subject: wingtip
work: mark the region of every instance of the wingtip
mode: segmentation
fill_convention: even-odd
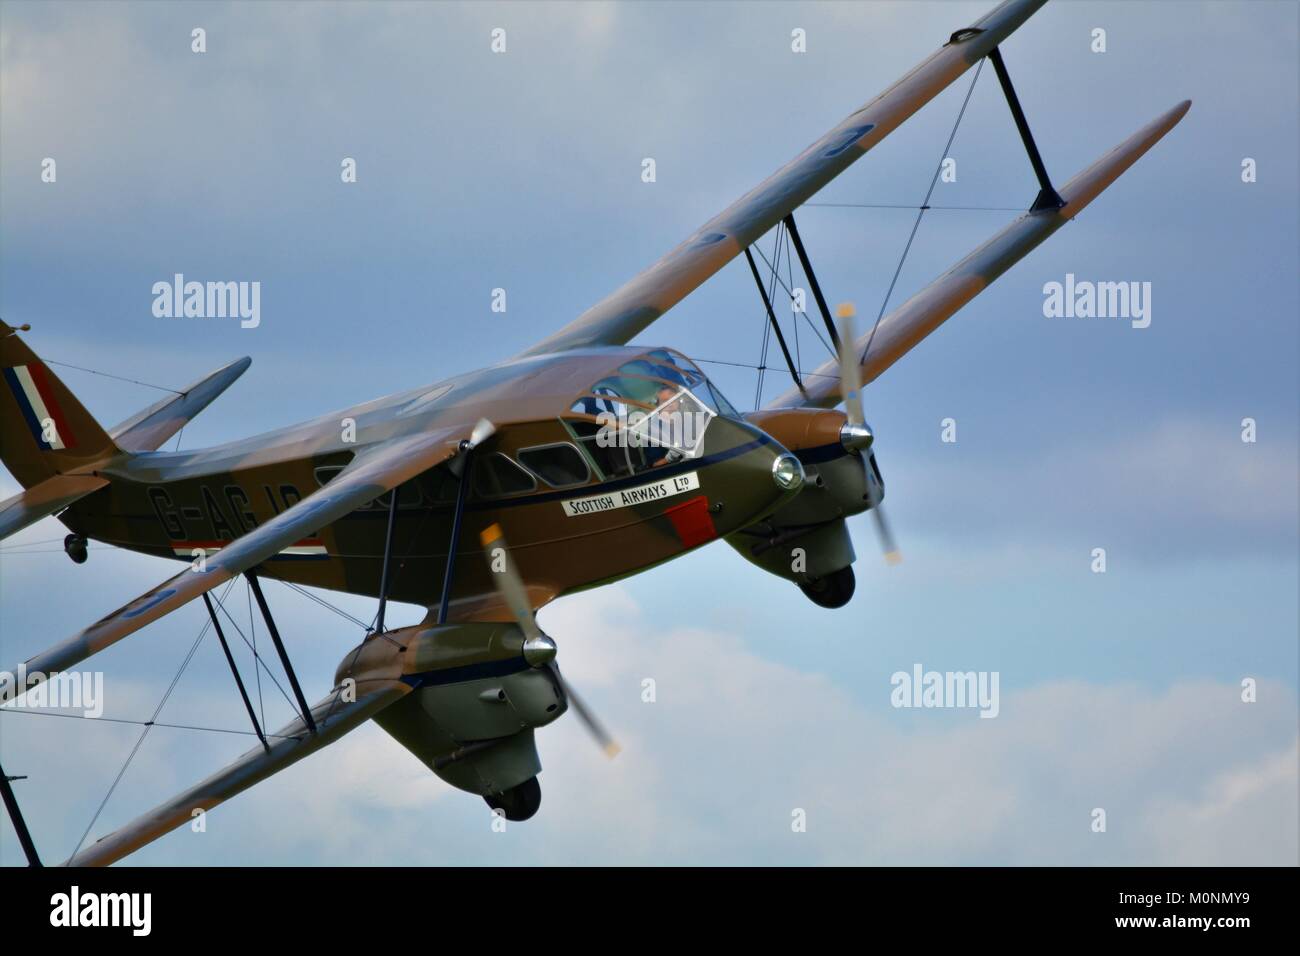
[[[1169,109],[1162,115],[1152,122],[1151,126],[1160,128],[1162,131],[1161,135],[1171,130],[1180,123],[1190,109],[1193,102],[1189,99],[1184,99]]]

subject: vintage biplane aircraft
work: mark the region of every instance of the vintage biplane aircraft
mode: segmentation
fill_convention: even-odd
[[[276,734],[265,733],[248,706],[260,744],[228,767],[70,857],[69,865],[109,864],[373,719],[450,785],[482,796],[509,819],[527,819],[541,803],[534,732],[573,707],[605,749],[615,746],[559,674],[556,643],[535,624],[534,611],[561,595],[633,575],[720,538],[767,573],[789,580],[821,606],[840,607],[854,592],[854,555],[845,519],[880,507],[885,490],[859,392],[979,292],[1078,213],[1179,122],[1191,104],[1180,102],[1057,189],[1047,176],[998,48],[1046,0],[1006,0],[974,24],[953,33],[936,52],[622,287],[533,348],[500,364],[242,441],[196,451],[156,450],[246,370],[248,358],[233,363],[112,430],[105,432],[12,327],[0,325],[0,435],[4,463],[26,490],[0,505],[0,538],[53,514],[71,530],[65,549],[80,563],[90,540],[186,562],[174,577],[10,672],[10,696],[71,667],[198,597],[204,600],[225,646],[208,591],[245,574],[293,687],[300,715]],[[1041,187],[1030,209],[859,338],[847,313],[834,324],[793,222],[793,212],[967,70],[986,57],[992,62]],[[838,357],[800,379],[778,400],[754,412],[739,413],[690,359],[676,349],[628,344],[683,298],[782,222],[795,242]],[[378,626],[339,665],[334,689],[312,707],[302,694],[258,583],[261,577],[378,598]],[[428,607],[421,624],[387,631],[382,619],[388,599]],[[894,550],[882,518],[878,520],[887,553]]]

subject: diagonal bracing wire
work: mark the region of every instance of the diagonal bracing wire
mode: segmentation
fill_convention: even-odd
[[[161,722],[157,719],[173,694],[211,625],[211,619],[205,621],[149,720],[145,721],[104,717],[95,718],[106,722],[136,725],[143,729],[72,851],[72,857],[81,849],[153,727],[160,727],[226,734],[255,735],[252,731]],[[256,629],[251,607],[251,588],[249,594],[250,630],[253,636],[251,643],[225,605],[225,600],[235,583],[232,579],[220,596],[214,594],[217,606],[253,654],[263,723],[265,719],[261,675],[263,669],[291,708],[293,702],[260,656],[256,646]],[[374,621],[368,625],[322,598],[287,580],[285,585],[369,632],[375,629]],[[174,389],[53,360],[43,359],[47,364],[60,366],[179,395],[186,394]],[[54,538],[22,543],[0,551],[7,554],[48,553],[36,546],[55,542],[61,539]],[[83,715],[13,710],[5,708],[6,713],[36,713],[40,716],[91,719]],[[419,532],[431,513],[426,510],[421,526],[413,536],[405,557],[410,558],[419,539]],[[179,450],[183,430],[177,434],[175,449]],[[267,733],[266,737],[278,737],[282,735]],[[62,549],[48,549],[49,554]]]
[[[0,707],[0,714],[21,714],[31,716],[54,717],[69,719],[89,720],[98,723],[122,724],[146,727],[151,726],[165,728],[257,737],[254,731],[154,721],[148,721],[100,716],[96,717],[84,714],[66,713],[43,710],[21,710],[10,707]],[[290,735],[282,735],[274,733],[266,733],[265,737],[280,739],[298,739]]]
[[[805,312],[801,314],[815,335],[831,356],[835,356],[835,351]],[[768,259],[756,243],[752,248],[757,252],[769,269],[775,268],[772,262]],[[792,284],[788,286],[778,278],[778,282],[793,303],[795,297],[792,290]],[[801,375],[807,374],[801,370]]]
[[[760,407],[762,387],[766,366],[771,334],[771,325],[766,314],[763,325],[764,331],[759,362],[757,369],[757,375],[755,399],[755,411]],[[770,264],[771,274],[768,287],[767,301],[771,302],[774,296],[776,284],[780,281],[779,276],[779,266],[781,255],[781,239],[784,227],[783,222],[777,226],[774,242],[773,263]],[[772,321],[776,321],[774,312],[771,317]]]
[[[860,366],[865,363],[877,330],[882,319],[916,235],[925,212],[930,208],[929,204],[942,170],[944,160],[948,157],[958,129],[963,118],[985,61],[981,59],[973,76],[947,142],[941,155],[921,206],[917,210],[917,214],[910,233],[881,305],[864,349],[859,360]]]
[[[692,356],[692,360],[698,363],[726,366],[758,370],[758,364],[696,357]],[[835,380],[839,378],[837,374],[818,373],[811,371],[800,370],[800,374],[803,378],[818,377]]]
[[[205,620],[197,636],[148,722],[146,722],[140,735],[70,855],[73,858],[79,851],[145,740],[162,710],[170,698],[211,625],[211,620]],[[233,580],[227,584],[226,594],[234,584]]]
[[[262,726],[266,726],[264,707],[264,699],[261,680],[261,671],[258,665],[260,661],[256,641],[256,627],[252,607],[252,590],[246,579],[245,587],[251,639],[251,648],[255,661],[254,667],[256,684],[258,696],[258,703]]]
[[[297,709],[295,704],[258,652],[255,645],[244,634],[238,623],[226,608],[223,600],[219,597],[216,602],[217,607],[226,618],[253,654],[255,661],[255,672],[260,673],[263,669],[291,709]],[[259,696],[260,694],[260,677],[259,679]]]
[[[134,379],[123,377],[100,371],[53,360],[46,358],[40,358],[43,363],[77,370],[100,376],[171,393],[177,395],[185,395],[182,391]]]
[[[798,313],[795,313],[795,317],[792,323],[795,341],[795,365],[798,369],[802,364],[798,333],[799,324],[798,319]],[[787,281],[788,287],[793,288],[792,256],[790,246],[790,239],[788,233],[786,235],[786,251]]]
[[[333,612],[353,624],[365,630],[371,629],[371,625],[367,625],[366,623],[301,586],[289,581],[280,581],[285,585],[305,597]]]

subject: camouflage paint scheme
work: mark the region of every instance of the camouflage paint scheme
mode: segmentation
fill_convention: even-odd
[[[651,350],[627,347],[630,340],[781,221],[1014,32],[1046,0],[1006,0],[860,109],[625,285],[551,336],[511,361],[239,442],[191,452],[154,451],[246,369],[243,358],[106,433],[9,326],[0,324],[0,443],[4,463],[27,490],[0,505],[0,530],[7,535],[53,513],[78,534],[141,552],[189,560],[195,548],[205,559],[27,663],[33,670],[63,670],[242,572],[368,596],[379,594],[391,490],[397,490],[389,596],[431,608],[422,625],[370,636],[341,663],[334,690],[312,709],[314,733],[303,717],[204,782],[74,856],[73,865],[111,863],[188,819],[191,808],[209,809],[373,717],[448,783],[495,800],[536,788],[535,730],[561,715],[572,698],[552,658],[530,658],[520,614],[505,602],[479,543],[479,533],[493,523],[503,527],[530,611],[563,594],[634,574],[720,537],[762,569],[803,585],[820,574],[850,570],[854,558],[844,521],[884,492],[875,458],[841,441],[840,383],[834,359],[763,411],[712,418],[698,456],[625,478],[591,474],[585,483],[495,497],[469,494],[458,539],[450,542],[455,491],[482,457],[572,439],[568,425],[575,397]],[[1027,212],[852,343],[864,383],[872,380],[1083,208],[1180,121],[1190,104],[1185,101],[1158,117],[1066,184],[1063,207]],[[619,508],[570,515],[564,502],[662,481],[682,481],[681,494],[657,494]],[[773,465],[789,450],[802,462],[802,486],[784,489],[774,481]],[[448,620],[440,622],[436,608],[452,546],[456,557]],[[788,557],[797,545],[810,553],[813,568],[794,571]]]
[[[576,396],[646,350],[613,347],[525,359],[342,411],[306,424],[227,445],[190,452],[136,454],[97,470],[110,484],[73,505],[60,516],[70,529],[91,539],[159,556],[192,560],[192,549],[231,541],[281,513],[321,487],[318,470],[347,465],[361,449],[407,434],[427,433],[445,424],[488,418],[498,430],[476,453],[477,459],[497,451],[513,456],[522,448],[574,441],[562,422]],[[748,524],[783,497],[770,478],[773,460],[784,450],[770,435],[742,420],[714,419],[705,432],[702,456],[615,480],[602,480],[593,472],[586,483],[555,489],[538,480],[537,491],[489,499],[471,492],[457,544],[458,557],[452,592],[455,619],[490,619],[500,611],[486,564],[479,558],[478,531],[496,522],[504,528],[537,608],[561,594],[635,573]],[[429,606],[439,601],[448,552],[456,481],[443,469],[423,474],[398,488],[390,598]],[[284,557],[269,560],[258,569],[262,576],[362,595],[378,597],[387,528],[388,494],[317,532],[328,554],[321,559]],[[561,501],[694,473],[701,487],[684,496],[575,517],[566,516]],[[684,542],[667,510],[701,498],[712,529]],[[356,442],[343,441],[345,420],[355,421]]]

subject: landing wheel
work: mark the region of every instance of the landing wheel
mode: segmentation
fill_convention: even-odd
[[[540,807],[541,797],[541,788],[537,777],[534,777],[500,794],[485,795],[484,800],[494,810],[502,810],[506,819],[510,821],[523,821],[532,817]]]
[[[801,584],[800,588],[809,599],[819,606],[830,609],[842,607],[849,602],[855,591],[855,576],[852,566],[848,566],[805,584]]]
[[[64,548],[69,557],[77,564],[82,564],[86,562],[88,555],[88,547],[87,540],[84,536],[76,534],[70,534],[65,537]]]

